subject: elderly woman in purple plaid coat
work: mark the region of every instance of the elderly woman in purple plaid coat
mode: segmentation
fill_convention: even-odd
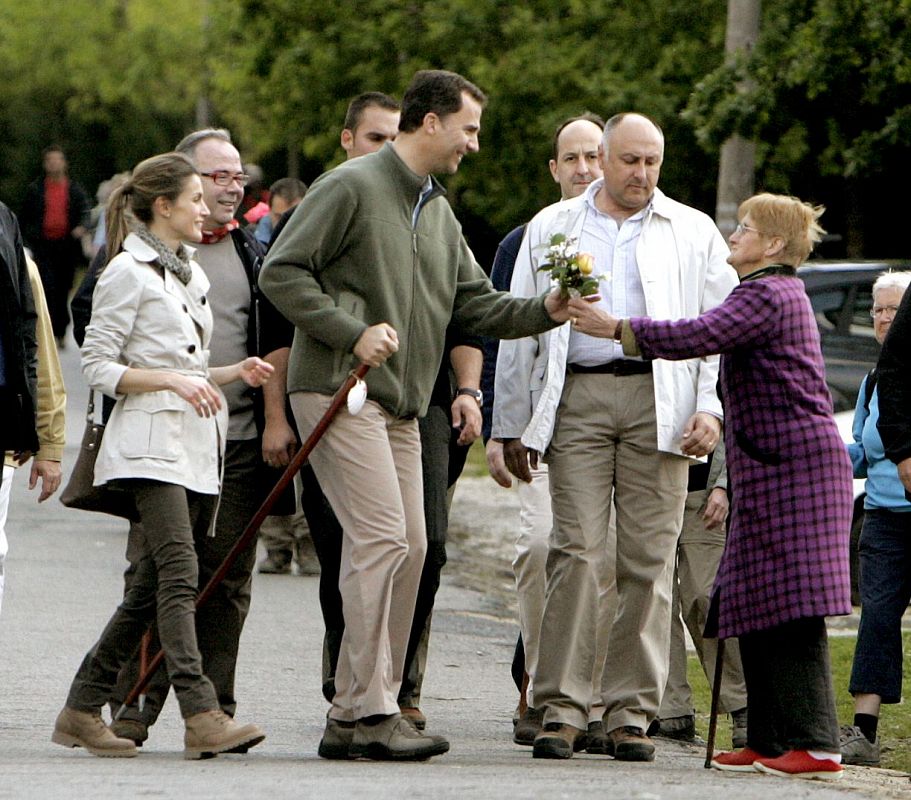
[[[823,211],[790,197],[760,194],[742,203],[728,261],[743,280],[722,304],[694,320],[662,321],[641,318],[619,321],[579,298],[569,304],[577,330],[622,341],[628,354],[677,360],[722,353],[720,380],[725,411],[725,437],[733,505],[727,542],[712,594],[717,629],[706,632],[724,638],[739,636],[748,693],[748,747],[716,756],[711,764],[718,769],[767,772],[792,777],[838,779],[842,771],[824,617],[850,613],[848,541],[852,510],[851,467],[833,419],[816,323],[801,281],[794,272],[823,232],[816,220]]]

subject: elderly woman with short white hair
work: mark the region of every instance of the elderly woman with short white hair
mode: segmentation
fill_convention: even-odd
[[[842,726],[840,744],[844,763],[877,767],[880,763],[880,742],[877,732],[881,704],[900,703],[902,684],[902,616],[911,601],[911,503],[907,499],[895,464],[885,455],[883,442],[877,427],[879,416],[879,400],[875,368],[865,378],[860,387],[853,423],[853,442],[847,446],[856,478],[866,478],[863,528],[859,539],[861,615],[849,689],[854,698],[855,710],[853,724]],[[911,271],[883,273],[874,283],[872,310],[874,335],[879,344],[883,343],[911,279]]]

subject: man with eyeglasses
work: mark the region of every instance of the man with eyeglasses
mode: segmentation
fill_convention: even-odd
[[[257,281],[263,258],[262,246],[233,219],[248,179],[227,129],[205,129],[189,134],[174,148],[190,157],[201,173],[204,199],[210,213],[203,225],[203,241],[195,246],[195,257],[212,284],[206,298],[211,305],[215,328],[210,350],[210,367],[230,363],[257,354],[275,366],[274,379],[260,391],[245,386],[225,389],[230,417],[215,535],[197,543],[200,588],[206,584],[228,554],[278,478],[284,456],[297,440],[285,414],[285,378],[293,329],[260,292]],[[204,671],[215,686],[222,710],[232,717],[235,711],[234,682],[240,635],[249,609],[256,548],[255,539],[236,561],[214,593],[196,615],[197,635]],[[143,707],[131,706],[113,726],[117,736],[143,744],[159,714],[170,688],[163,669],[148,686]],[[96,275],[91,273],[81,287],[73,308],[77,340],[86,322]],[[124,669],[110,703],[117,710],[139,675],[136,661]],[[132,526],[130,537],[141,536],[141,526]],[[290,492],[279,502],[294,501]],[[281,508],[276,513],[290,513],[291,509]],[[128,582],[134,563],[124,577]]]

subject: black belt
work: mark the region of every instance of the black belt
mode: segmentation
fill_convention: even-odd
[[[652,373],[652,361],[644,361],[625,359],[617,359],[606,363],[590,366],[586,366],[575,364],[567,364],[567,372],[574,374],[611,374],[617,376],[628,376]]]

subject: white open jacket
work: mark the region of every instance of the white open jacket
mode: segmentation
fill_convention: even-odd
[[[657,319],[693,318],[722,302],[737,284],[736,272],[726,262],[729,251],[717,227],[706,214],[672,200],[656,189],[637,244],[636,258],[644,291],[648,316]],[[541,335],[500,342],[496,373],[491,435],[496,438],[521,438],[525,446],[544,454],[553,434],[556,412],[563,389],[570,329],[568,323]],[[675,362],[656,360],[653,368],[657,425],[657,450],[681,455],[680,443],[685,423],[697,410],[723,417],[716,389],[719,361],[717,356]],[[549,275],[537,271],[552,235],[559,232],[579,238],[587,211],[584,196],[553,204],[539,212],[527,226],[514,269],[509,292],[520,297],[534,296],[550,289]]]

